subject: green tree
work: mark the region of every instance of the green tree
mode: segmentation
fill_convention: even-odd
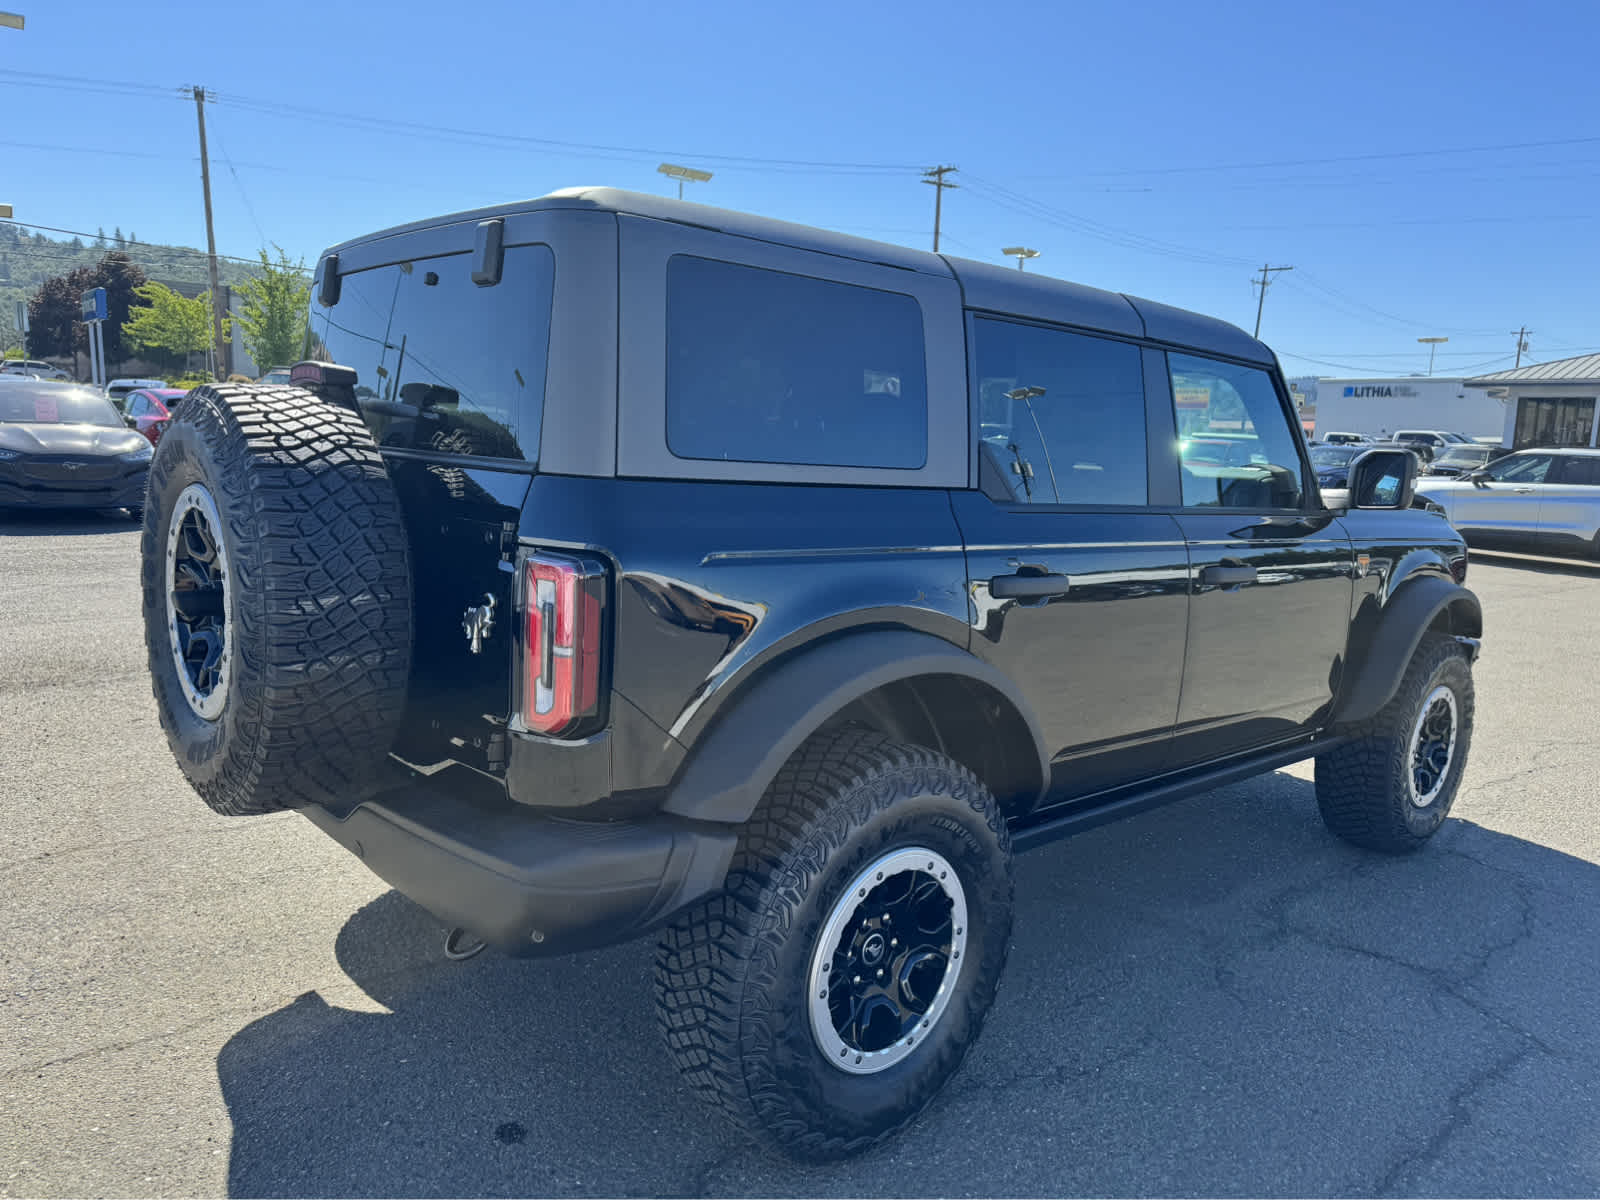
[[[250,357],[262,371],[297,360],[304,340],[310,295],[310,288],[303,261],[291,264],[282,248],[275,246],[278,262],[272,263],[265,249],[260,250],[261,273],[238,286],[242,301],[237,320],[243,345]]]
[[[136,288],[136,294],[143,304],[132,309],[122,328],[122,336],[131,345],[183,356],[206,350],[210,345],[212,334],[209,292],[191,301],[156,281]]]

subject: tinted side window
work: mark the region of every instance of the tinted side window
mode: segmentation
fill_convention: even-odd
[[[1549,473],[1553,459],[1549,454],[1517,454],[1502,459],[1488,468],[1489,478],[1498,481],[1529,483],[1544,483]]]
[[[135,418],[146,415],[150,406],[144,394],[137,392],[129,394],[125,403],[125,412],[127,416]]]
[[[1600,486],[1600,457],[1571,457],[1562,459],[1559,482],[1587,486]]]
[[[1265,370],[1172,352],[1168,356],[1179,435],[1183,501],[1186,506],[1267,509],[1300,509],[1304,493],[1297,442],[1269,373]]]
[[[1017,501],[1085,505],[1143,505],[1149,501],[1145,400],[1141,352],[1136,346],[1106,339],[983,318],[976,321],[975,344],[978,377],[981,451],[1001,472]]]
[[[666,409],[668,447],[678,458],[858,467],[921,468],[927,457],[927,393],[924,338],[920,305],[912,296],[678,254],[668,262]]]
[[[367,422],[380,446],[531,461],[537,459],[545,382],[554,269],[553,254],[545,245],[507,248],[500,284],[484,288],[471,283],[471,255],[424,259],[353,273],[342,278],[339,304],[327,310],[313,304],[312,327],[320,355],[357,371],[356,394]]]

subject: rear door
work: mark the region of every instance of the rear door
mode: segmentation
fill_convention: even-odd
[[[507,245],[497,283],[475,283],[473,253],[448,253],[453,230],[425,231],[400,251],[382,246],[345,251],[338,300],[331,308],[313,304],[311,357],[330,360],[357,371],[356,396],[401,499],[408,531],[414,607],[414,666],[400,755],[427,764],[448,758],[490,767],[503,750],[504,718],[508,715],[513,616],[512,575],[500,565],[514,552],[517,526],[538,456],[554,278],[554,256],[546,245]],[[475,646],[464,625],[469,609],[490,607],[493,624]],[[379,261],[370,267],[361,262],[364,251]],[[394,261],[405,249],[417,256]]]
[[[1539,532],[1541,540],[1572,548],[1582,545],[1592,545],[1600,528],[1600,455],[1560,455],[1553,464],[1545,485],[1540,489]]]
[[[1176,516],[1189,548],[1189,632],[1173,757],[1176,766],[1194,765],[1303,734],[1325,715],[1337,688],[1345,652],[1353,594],[1353,551],[1340,523],[1317,502],[1287,399],[1273,373],[1262,367],[1172,351],[1164,356],[1175,404],[1166,415],[1177,436],[1163,443],[1178,448],[1166,467],[1179,475],[1182,502]],[[1243,446],[1240,460],[1226,467],[1187,458],[1188,445],[1223,433]]]
[[[1164,769],[1177,710],[1187,618],[1187,557],[1180,529],[1170,514],[1154,510],[1152,497],[1145,364],[1150,355],[1131,342],[980,315],[970,320],[974,395],[978,406],[979,490],[951,494],[966,547],[974,626],[973,650],[1015,680],[1029,702],[1048,742],[1053,772],[1046,802],[1075,799]]]

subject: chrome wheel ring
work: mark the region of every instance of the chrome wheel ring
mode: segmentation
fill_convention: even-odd
[[[939,853],[918,846],[890,852],[865,868],[850,883],[829,914],[814,948],[807,977],[810,1026],[817,1048],[831,1065],[850,1074],[873,1074],[896,1064],[913,1052],[943,1016],[964,965],[968,934],[968,914],[964,890],[954,867]]]
[[[1407,778],[1409,799],[1416,808],[1426,808],[1437,800],[1452,766],[1459,727],[1458,703],[1454,691],[1445,684],[1434,688],[1423,701],[1410,738]]]
[[[220,517],[213,496],[203,484],[195,483],[185,488],[178,498],[168,523],[165,563],[165,586],[169,643],[180,687],[191,710],[203,720],[216,721],[225,706],[232,654],[231,624],[228,618],[228,565]]]

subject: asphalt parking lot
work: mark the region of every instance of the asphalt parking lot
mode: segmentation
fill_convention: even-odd
[[[716,1124],[677,1082],[652,1021],[647,944],[547,961],[444,960],[440,927],[295,814],[234,821],[211,815],[181,780],[159,730],[146,678],[136,588],[137,533],[123,520],[63,517],[0,521],[0,813],[0,1196],[583,1194],[1595,1195],[1600,1189],[1600,754],[1594,733],[1600,566],[1476,553],[1470,579],[1487,610],[1473,757],[1451,821],[1422,855],[1391,861],[1348,849],[1322,832],[1306,766],[1226,789],[1035,851],[1019,860],[1017,927],[1007,978],[983,1039],[953,1084],[911,1132],[880,1152],[830,1169],[803,1169],[762,1155]]]

